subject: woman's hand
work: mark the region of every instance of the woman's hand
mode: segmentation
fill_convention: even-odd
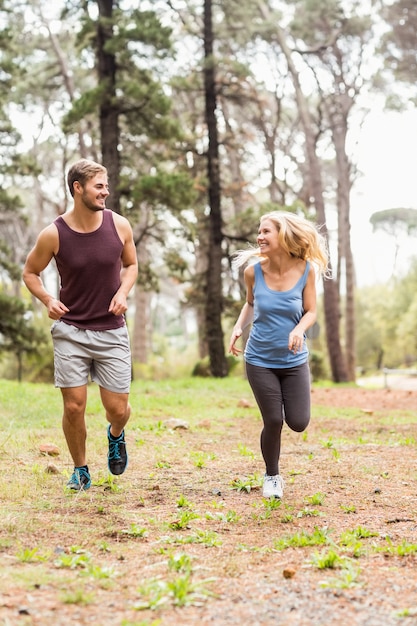
[[[242,329],[238,327],[233,330],[233,332],[230,340],[229,349],[229,353],[231,353],[235,356],[238,356],[242,351],[243,350],[236,348],[235,344],[237,340],[242,334]]]
[[[301,350],[303,346],[304,342],[304,333],[296,329],[295,329],[290,333],[289,338],[288,347],[290,351],[291,351],[295,354]]]

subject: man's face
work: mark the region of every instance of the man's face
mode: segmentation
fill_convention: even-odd
[[[87,181],[83,187],[80,186],[81,192],[81,199],[84,205],[91,211],[101,211],[105,209],[105,201],[109,193],[107,174],[103,173],[99,173]]]

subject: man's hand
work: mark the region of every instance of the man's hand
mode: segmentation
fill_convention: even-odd
[[[48,313],[48,317],[53,320],[59,320],[64,314],[69,312],[69,309],[60,301],[54,298],[51,298],[48,303],[47,307]]]
[[[127,300],[126,296],[118,292],[117,292],[111,301],[108,311],[116,315],[122,315],[126,312],[128,307],[127,304]]]

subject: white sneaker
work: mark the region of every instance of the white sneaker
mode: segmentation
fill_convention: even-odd
[[[263,487],[263,497],[268,498],[275,498],[280,499],[283,497],[284,481],[280,475],[270,476],[265,474],[264,478]]]

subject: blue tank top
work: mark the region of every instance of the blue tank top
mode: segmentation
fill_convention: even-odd
[[[271,368],[287,368],[300,365],[308,360],[308,350],[305,337],[301,351],[295,354],[288,349],[288,338],[290,333],[300,320],[304,313],[303,306],[303,291],[306,284],[310,268],[310,263],[306,262],[305,271],[294,287],[286,291],[277,291],[271,289],[266,285],[260,261],[254,265],[255,280],[253,293],[254,297],[254,319],[249,338],[245,350],[245,360],[252,365]]]
[[[104,210],[102,224],[97,230],[87,233],[82,233],[72,230],[62,217],[58,217],[54,222],[58,230],[59,238],[59,249],[55,259],[60,277],[60,300],[71,310],[62,316],[62,321],[82,329],[102,331],[119,328],[125,325],[125,320],[123,315],[116,316],[108,311],[111,300],[120,286],[121,257],[123,249],[123,244],[117,232],[113,219],[112,210]]]

